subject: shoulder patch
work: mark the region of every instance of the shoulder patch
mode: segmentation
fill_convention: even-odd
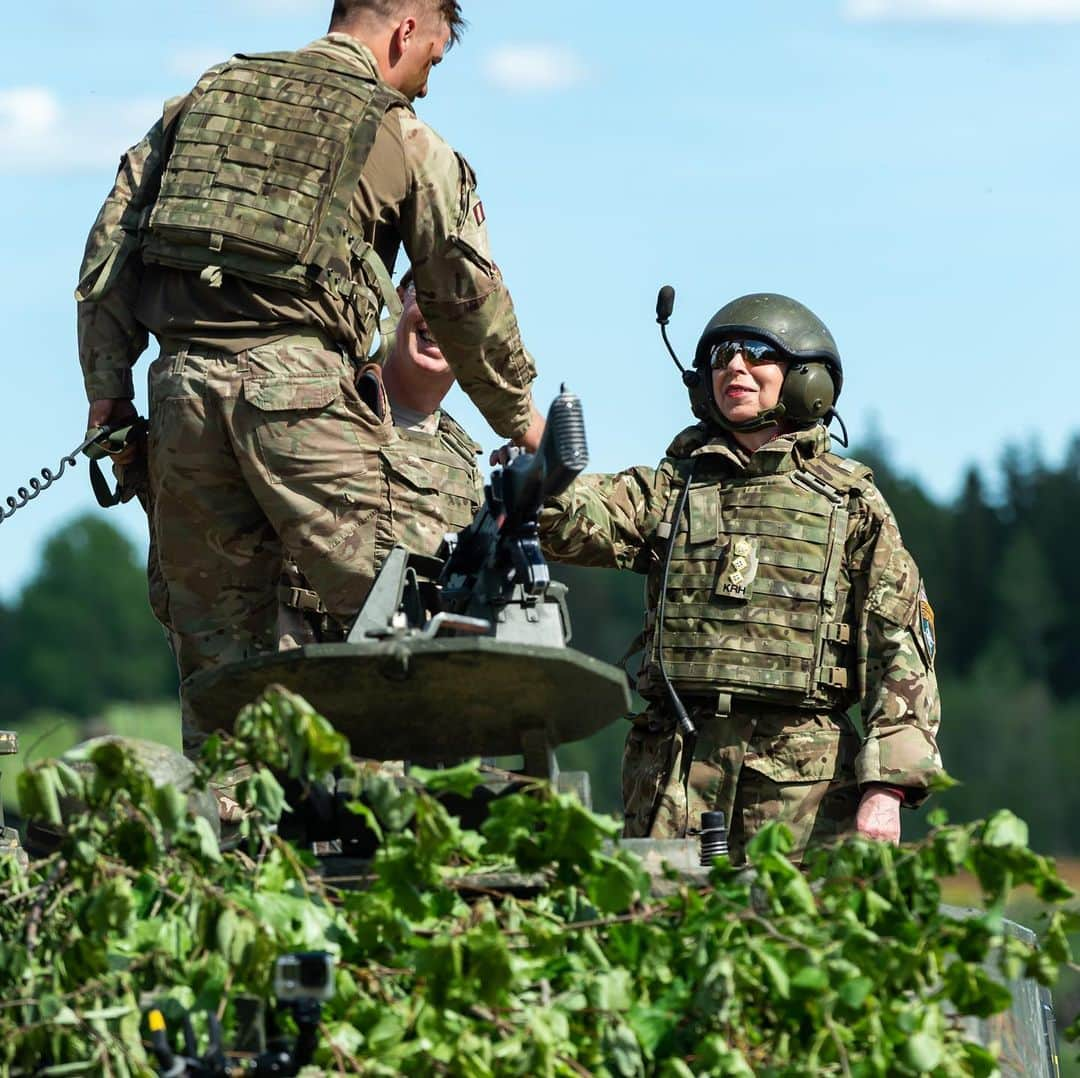
[[[930,663],[933,664],[936,653],[936,629],[934,612],[928,600],[924,584],[920,583],[918,605],[919,631],[926,649]]]

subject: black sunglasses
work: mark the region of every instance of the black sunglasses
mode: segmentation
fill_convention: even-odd
[[[748,368],[769,363],[782,363],[788,358],[772,344],[758,340],[727,340],[714,345],[710,353],[710,368],[715,371],[725,370],[737,354],[741,354]]]

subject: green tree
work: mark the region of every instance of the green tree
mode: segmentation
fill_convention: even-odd
[[[0,622],[0,665],[6,714],[16,717],[31,709],[52,708],[80,717],[90,717],[111,701],[141,701],[161,699],[176,693],[175,669],[163,632],[151,614],[147,600],[145,572],[138,564],[132,545],[115,527],[95,516],[85,515],[72,521],[46,543],[38,571]]]
[[[552,567],[553,577],[567,585],[573,632],[572,646],[605,662],[618,663],[642,627],[644,620],[644,577],[634,573],[556,565]],[[585,741],[572,743],[561,748],[557,754],[563,769],[585,770],[590,773],[594,805],[599,811],[616,813],[622,810],[621,781],[622,746],[629,725],[617,721]],[[632,673],[637,667],[631,662],[628,667]]]
[[[978,656],[983,652],[994,629],[997,605],[993,591],[988,585],[994,577],[1001,546],[1002,526],[995,508],[990,504],[979,472],[973,468],[967,472],[961,494],[952,512],[947,551],[948,571],[940,590],[934,589],[931,598],[938,611],[940,623],[948,629],[942,667],[969,674]]]

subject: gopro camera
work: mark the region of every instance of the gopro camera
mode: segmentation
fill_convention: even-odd
[[[274,970],[273,989],[274,995],[279,1002],[312,1000],[327,1001],[333,996],[335,959],[330,953],[321,952],[298,952],[285,955],[277,959]]]

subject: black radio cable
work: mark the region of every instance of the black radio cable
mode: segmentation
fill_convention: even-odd
[[[664,620],[670,570],[679,524],[684,514],[697,461],[692,459],[689,471],[672,520],[661,583],[657,612],[656,635],[656,648],[658,664],[662,680],[669,696],[683,740],[682,772],[681,777],[686,805],[682,837],[686,837],[690,825],[689,780],[698,733],[668,675],[664,659],[663,648]]]

